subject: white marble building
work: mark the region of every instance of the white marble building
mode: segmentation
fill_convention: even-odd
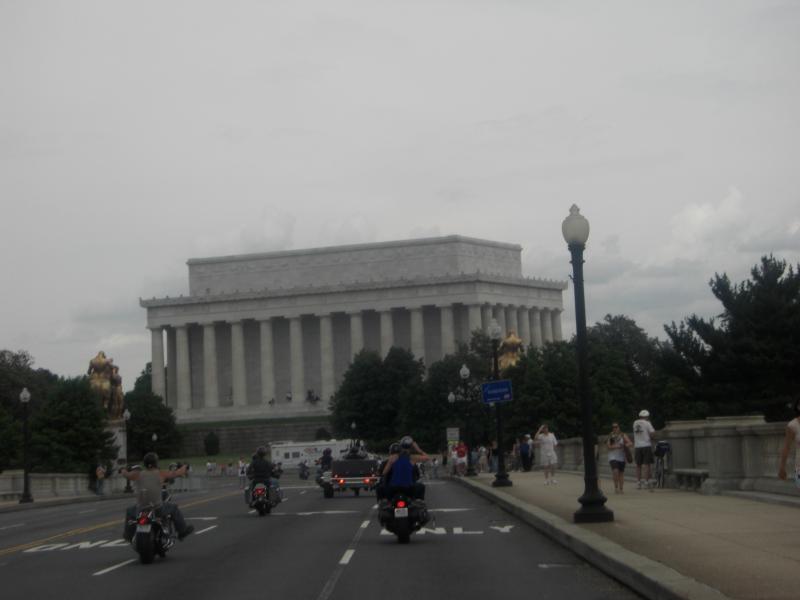
[[[175,408],[179,422],[209,421],[325,414],[330,399],[355,353],[365,347],[385,355],[392,346],[407,348],[427,362],[435,361],[469,339],[470,331],[487,328],[492,316],[507,330],[515,330],[528,345],[561,339],[562,294],[567,282],[524,278],[521,267],[521,246],[457,236],[188,260],[190,295],[139,301],[147,311],[147,325],[152,334],[152,389]],[[306,401],[309,389],[322,399],[319,403]]]

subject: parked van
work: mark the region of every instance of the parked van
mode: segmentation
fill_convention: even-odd
[[[322,457],[323,451],[327,448],[331,449],[334,460],[337,460],[346,453],[352,443],[350,439],[340,440],[318,440],[310,442],[303,442],[283,441],[270,444],[271,459],[273,463],[281,462],[284,469],[298,467],[302,460],[306,460],[309,467],[313,472],[315,461]]]

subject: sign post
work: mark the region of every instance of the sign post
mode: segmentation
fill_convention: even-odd
[[[482,384],[482,401],[486,404],[491,404],[509,402],[513,400],[512,385],[511,380],[497,380],[488,382]]]

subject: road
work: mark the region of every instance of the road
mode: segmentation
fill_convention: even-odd
[[[629,600],[639,597],[486,500],[453,483],[442,481],[428,482],[428,504],[436,520],[404,546],[377,526],[374,495],[340,496],[325,500],[318,487],[297,480],[284,482],[285,502],[265,518],[249,513],[235,484],[176,496],[187,518],[196,526],[196,532],[150,566],[139,565],[136,554],[121,539],[121,515],[127,500],[114,500],[0,514],[0,578],[3,600],[45,598],[55,594],[68,598],[138,599],[163,597],[198,600],[224,597],[328,600],[363,598],[432,600],[444,598],[479,599],[526,597],[532,598]]]

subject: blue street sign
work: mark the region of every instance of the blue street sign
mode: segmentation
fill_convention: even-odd
[[[508,402],[513,400],[512,387],[512,382],[509,380],[498,380],[485,383],[482,384],[482,401],[487,404],[499,403],[504,402]]]

